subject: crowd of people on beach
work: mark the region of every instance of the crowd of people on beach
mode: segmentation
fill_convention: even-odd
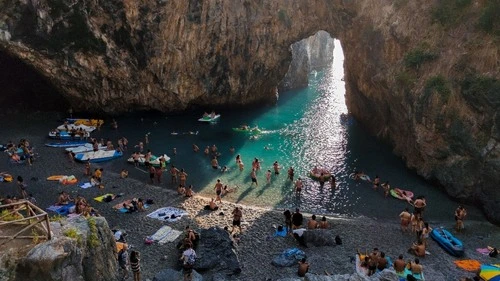
[[[392,264],[397,274],[404,273],[407,268],[416,276],[424,271],[419,258],[425,257],[427,240],[432,229],[424,219],[424,212],[427,205],[425,196],[420,196],[406,201],[414,208],[411,213],[407,207],[399,215],[402,234],[409,233],[415,235],[416,240],[407,251],[416,256],[412,262],[405,261],[402,254]],[[153,155],[151,150],[147,149],[144,155],[145,145],[149,144],[149,133],[134,147],[135,151],[131,155],[134,167],[139,167],[139,162],[142,157],[149,176],[149,184],[162,184],[162,176],[164,172],[170,173],[170,183],[177,193],[188,198],[194,195],[193,184],[187,184],[189,174],[182,168],[178,168],[172,163],[167,170],[167,160],[160,155],[158,167],[150,163]],[[294,237],[299,245],[307,247],[307,242],[304,235],[305,231],[313,231],[317,229],[331,229],[330,224],[325,215],[318,220],[314,214],[306,221],[298,208],[293,213],[289,210],[284,210],[284,224],[277,227],[279,232],[284,230],[287,235]],[[180,258],[182,263],[185,280],[191,280],[196,255],[195,248],[200,238],[195,231],[188,226],[185,231]],[[70,213],[80,214],[84,216],[100,216],[99,212],[89,204],[87,200],[80,195],[73,199],[67,192],[63,191],[58,195],[55,205],[60,206],[73,205]],[[126,243],[118,253],[118,262],[123,274],[123,280],[129,278],[129,267],[133,273],[134,281],[140,281],[140,253],[132,250],[129,257]],[[373,252],[369,254],[358,253],[362,259],[361,266],[366,269],[368,275],[374,274],[377,269],[382,270],[391,266],[386,258],[385,253],[375,248]],[[7,151],[12,161],[18,162],[25,159],[31,166],[35,155],[27,140],[22,139],[17,146],[10,142],[7,146]],[[221,179],[217,179],[214,187],[215,195],[204,209],[211,211],[218,211],[223,203],[222,198],[227,194],[238,191],[239,186],[230,187],[230,183],[223,183]],[[231,213],[231,229],[226,228],[234,241],[239,241],[239,236],[243,235],[242,226],[243,211],[241,207],[235,207]],[[366,180],[372,184],[374,190],[382,189],[386,198],[391,190],[389,181],[382,182],[378,175],[372,180],[362,172],[356,171],[353,176],[353,180]],[[209,157],[210,165],[213,169],[225,173],[233,167],[220,166],[218,160],[221,154],[215,144],[205,147],[203,153]],[[91,162],[86,162],[84,168],[84,175],[88,177],[92,186],[104,188],[102,168],[95,168],[93,172]],[[127,151],[128,140],[123,137],[118,140],[118,145],[116,149],[111,141],[91,139],[94,151],[98,150],[101,145],[111,150]],[[328,171],[315,168],[311,173],[318,174],[317,180],[322,188],[327,181],[332,188],[336,188],[336,177]],[[250,187],[259,187],[259,174],[262,169],[262,162],[257,158],[253,158],[249,175],[251,182]],[[304,187],[304,183],[301,177],[296,178],[294,167],[288,167],[286,174],[287,179],[293,186],[293,190],[300,194]],[[276,159],[270,169],[265,169],[264,176],[266,184],[270,184],[273,177],[279,177],[283,168]],[[463,231],[467,211],[463,206],[459,206],[454,213],[457,231]],[[32,195],[28,193],[27,186],[22,177],[18,175],[17,180],[19,188],[19,197],[37,203]],[[304,257],[298,264],[298,276],[304,277],[311,266]],[[134,211],[144,211],[144,203],[142,199],[133,201],[132,206],[123,206]],[[242,157],[239,153],[235,158],[235,167],[240,171],[244,171],[245,167]],[[2,204],[8,204],[17,201],[17,196],[9,196],[2,200]],[[128,171],[123,168],[120,173],[120,178],[128,178]],[[197,144],[192,144],[192,149],[195,154],[201,151]],[[339,236],[335,237],[336,244],[342,244]],[[235,154],[235,148],[230,146],[229,150],[231,154]],[[22,149],[24,158],[17,153],[18,148]],[[116,121],[111,124],[115,130],[117,126]],[[401,192],[402,198],[407,195]],[[176,154],[175,148],[171,151]]]

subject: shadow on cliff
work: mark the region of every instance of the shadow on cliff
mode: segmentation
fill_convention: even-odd
[[[0,88],[2,92],[0,96],[0,108],[9,112],[53,111],[68,107],[68,103],[66,99],[62,97],[54,86],[35,70],[17,58],[15,58],[0,50]]]

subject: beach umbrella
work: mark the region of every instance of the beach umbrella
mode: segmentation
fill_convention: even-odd
[[[500,281],[500,268],[499,266],[491,265],[481,265],[480,273],[480,277],[483,279],[487,281]]]

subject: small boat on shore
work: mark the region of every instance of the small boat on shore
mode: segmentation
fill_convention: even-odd
[[[99,150],[95,152],[94,151],[82,153],[79,153],[74,156],[74,159],[80,162],[86,162],[88,161],[92,163],[96,163],[108,161],[121,157],[123,154],[122,152],[114,150]]]
[[[48,136],[53,139],[68,140],[79,140],[83,138],[83,136],[76,134],[73,135],[65,131],[60,131],[62,132],[56,131],[52,131],[50,132],[49,132]]]
[[[80,153],[88,152],[93,151],[93,144],[91,143],[84,143],[86,144],[75,147],[70,147],[65,149],[67,152]],[[106,150],[108,146],[100,145],[98,146],[98,150]]]
[[[64,124],[57,127],[57,130],[62,131],[68,131],[75,130],[77,131],[82,130],[86,132],[92,132],[97,129],[96,128],[95,126],[80,125],[72,124]]]
[[[464,255],[464,249],[463,244],[460,240],[453,236],[450,232],[445,229],[441,227],[440,228],[436,228],[431,231],[430,236],[444,249],[449,253],[454,256],[459,257]]]
[[[220,117],[220,114],[216,114],[218,115],[212,115],[204,116],[198,119],[198,121],[203,122],[213,122],[217,121]]]
[[[58,147],[65,148],[81,146],[87,144],[87,141],[69,141],[65,142],[58,142],[46,143],[45,146],[52,147]]]
[[[395,188],[390,190],[390,194],[395,198],[402,200],[409,201],[407,202],[411,201],[414,195],[413,192],[407,190],[403,190],[398,188]]]

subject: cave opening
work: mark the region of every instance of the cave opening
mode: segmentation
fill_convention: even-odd
[[[63,108],[68,108],[69,104],[67,100],[61,95],[58,89],[53,85],[42,75],[34,69],[26,64],[18,58],[13,57],[4,51],[0,50],[0,88],[2,92],[0,96],[0,108],[5,113],[29,112],[38,111],[48,112],[49,111],[59,111]]]
[[[344,63],[344,54],[340,40],[334,38],[326,31],[321,30],[309,37],[301,40],[290,45],[290,51],[292,55],[292,60],[289,64],[287,72],[278,85],[278,94],[293,90],[307,88],[312,79],[321,73],[327,76],[327,84],[329,95],[335,95],[335,99],[341,104],[338,106],[338,114],[347,114],[347,108],[345,100]]]

